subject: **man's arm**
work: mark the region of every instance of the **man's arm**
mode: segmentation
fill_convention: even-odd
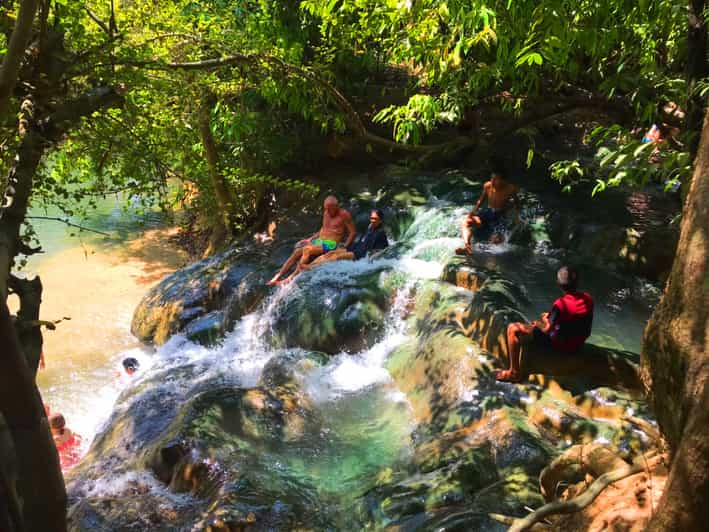
[[[557,307],[553,305],[551,312],[542,314],[541,321],[542,327],[539,328],[546,334],[547,334],[551,331],[559,317],[559,311]]]
[[[488,183],[485,183],[483,190],[478,200],[475,205],[474,210],[473,208],[472,214],[476,214],[478,211],[483,202],[487,196],[487,191]]]
[[[348,233],[348,237],[344,246],[347,248],[352,244],[356,235],[356,229],[351,215],[348,211],[345,221],[345,226]]]

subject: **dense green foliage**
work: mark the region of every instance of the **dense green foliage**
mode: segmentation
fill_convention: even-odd
[[[596,190],[630,181],[680,179],[688,175],[689,158],[684,147],[690,131],[679,130],[676,143],[648,161],[648,145],[639,145],[637,127],[647,127],[656,119],[658,102],[673,101],[684,107],[689,92],[683,70],[686,57],[686,6],[667,0],[436,1],[430,0],[291,0],[88,2],[54,1],[47,22],[62,35],[66,57],[73,63],[54,84],[73,93],[102,83],[126,89],[124,105],[87,118],[45,162],[33,193],[33,204],[58,204],[70,215],[77,210],[77,199],[90,206],[93,197],[128,190],[135,200],[167,207],[191,194],[192,206],[215,224],[215,174],[224,181],[231,195],[232,223],[243,230],[255,220],[269,190],[285,186],[313,192],[306,184],[284,179],[288,168],[323,155],[326,135],[348,129],[347,113],[324,84],[334,87],[359,102],[393,75],[411,96],[401,104],[374,108],[373,121],[391,126],[395,141],[420,145],[432,131],[465,121],[475,109],[496,107],[519,119],[545,102],[582,96],[606,99],[612,106],[626,108],[630,118],[621,126],[596,131],[588,140],[600,148],[596,165],[586,168],[570,160],[552,166],[552,176],[568,185],[583,179],[598,180]],[[200,132],[200,111],[206,107],[218,154],[218,169],[210,173]],[[9,167],[19,138],[11,119],[3,130],[3,171]],[[220,66],[186,64],[237,55],[241,58]],[[6,8],[2,13],[7,37],[14,10]],[[168,183],[181,183],[178,194],[168,194]],[[597,121],[608,126],[615,120],[600,113]],[[525,123],[525,134],[534,136],[534,123]]]

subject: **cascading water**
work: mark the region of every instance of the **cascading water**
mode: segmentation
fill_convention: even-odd
[[[272,520],[285,511],[279,504],[302,510],[301,504],[322,516],[300,522],[318,527],[346,529],[357,526],[353,508],[359,499],[392,471],[405,470],[411,458],[414,421],[405,395],[398,390],[385,366],[389,353],[417,334],[406,320],[411,299],[421,283],[440,278],[445,263],[459,244],[458,221],[465,211],[453,204],[437,200],[414,210],[413,222],[377,260],[331,263],[301,275],[293,284],[275,290],[256,311],[244,316],[217,347],[200,346],[177,334],[154,352],[133,350],[120,354],[141,360],[140,372],[132,379],[124,378],[66,408],[67,418],[83,417],[79,428],[88,443],[101,426],[107,431],[96,438],[95,447],[108,450],[119,445],[105,434],[115,425],[131,436],[118,442],[140,457],[136,462],[122,461],[126,453],[107,457],[103,464],[82,464],[69,475],[71,497],[125,495],[128,489],[147,491],[176,512],[197,508],[200,495],[176,495],[147,471],[140,443],[156,441],[177,421],[181,406],[200,394],[219,388],[248,390],[282,386],[280,374],[286,374],[287,386],[294,386],[306,412],[302,417],[303,433],[286,424],[279,425],[279,435],[266,434],[269,445],[229,443],[234,449],[255,451],[249,464],[236,461],[232,469],[244,469],[250,488],[240,488],[256,508],[258,497],[275,500],[269,509]],[[360,287],[364,278],[386,294],[384,325],[373,341],[358,349],[328,356],[278,340],[279,321],[285,313],[294,312],[292,304],[325,286]],[[476,253],[493,269],[503,269],[518,285],[526,287],[530,301],[523,309],[531,316],[543,311],[554,296],[553,273],[559,261],[505,244],[501,246],[481,245]],[[588,279],[598,303],[594,332],[597,339],[608,337],[630,339],[623,347],[636,350],[647,308],[617,303],[616,280],[601,273]],[[332,301],[324,297],[319,320],[311,324],[315,333],[325,326]],[[227,466],[210,457],[214,477]],[[109,419],[108,404],[124,388]],[[476,401],[477,389],[461,391],[471,401]],[[272,486],[276,494],[267,493],[265,486]],[[621,327],[632,334],[617,334]],[[228,417],[223,407],[220,419]],[[239,483],[225,482],[231,488]]]

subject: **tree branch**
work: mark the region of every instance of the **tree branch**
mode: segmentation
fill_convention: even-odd
[[[15,26],[8,44],[7,52],[0,67],[0,116],[3,116],[7,110],[9,100],[16,83],[19,70],[32,29],[32,24],[37,8],[37,0],[22,0],[20,4]]]
[[[38,216],[33,215],[31,216],[26,216],[25,219],[37,219],[53,221],[57,221],[65,224],[72,227],[78,228],[83,231],[87,231],[105,236],[111,236],[110,234],[105,232],[85,227],[79,224],[72,223],[66,219],[58,218],[60,217]]]
[[[91,11],[88,6],[84,6],[84,9],[90,18],[110,37],[113,37],[112,33],[110,29],[107,24],[102,21],[96,14]]]
[[[253,54],[235,54],[226,57],[190,62],[174,62],[164,63],[156,61],[117,61],[116,65],[120,65],[167,71],[172,70],[208,70],[240,65],[246,65],[258,68],[265,66],[273,67],[282,71],[308,80],[321,88],[326,93],[345,116],[347,126],[355,135],[366,142],[380,146],[393,151],[402,151],[408,153],[425,155],[442,151],[458,151],[475,145],[477,140],[470,137],[465,137],[449,142],[431,145],[413,145],[399,143],[379,136],[368,131],[361,118],[349,101],[339,90],[317,73],[310,69],[289,64],[273,56]]]
[[[34,175],[46,148],[57,142],[77,123],[84,117],[109,106],[118,105],[122,102],[122,95],[111,87],[99,87],[77,98],[65,101],[57,106],[54,112],[44,117],[34,117],[34,104],[28,99],[23,102],[21,120],[21,142],[12,167],[9,172],[7,183],[14,188],[13,202],[6,209],[0,209],[0,299],[5,300],[7,295],[7,281],[11,267],[18,250],[20,228],[25,219],[32,190]]]

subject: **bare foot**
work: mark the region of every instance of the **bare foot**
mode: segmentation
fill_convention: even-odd
[[[294,280],[294,276],[289,276],[289,277],[282,280],[276,282],[275,285],[280,286],[284,286],[290,283]]]
[[[280,277],[277,273],[271,280],[266,283],[267,286],[274,286],[278,284],[279,284]]]
[[[456,248],[455,253],[458,255],[472,255],[472,251],[471,248],[467,247]]]
[[[518,373],[510,369],[506,370],[499,370],[495,372],[495,378],[499,381],[507,382],[516,383],[520,382],[520,377]]]

